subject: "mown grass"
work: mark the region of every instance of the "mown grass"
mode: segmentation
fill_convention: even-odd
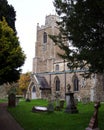
[[[24,129],[25,130],[85,130],[86,127],[88,127],[89,122],[92,115],[93,115],[94,109],[94,104],[92,103],[84,105],[85,104],[80,103],[79,102],[77,107],[79,111],[79,113],[77,114],[69,114],[64,112],[65,108],[61,111],[54,111],[54,113],[45,113],[41,112],[35,113],[32,112],[32,107],[35,106],[47,106],[47,103],[49,103],[45,100],[33,100],[30,102],[21,101],[15,108],[8,108],[8,110],[13,116],[21,125]],[[99,126],[100,130],[104,130],[104,104],[101,104],[101,107],[99,109],[99,113],[98,117],[99,121]]]
[[[0,103],[7,103],[8,101],[8,99],[6,98],[4,99],[0,99]]]

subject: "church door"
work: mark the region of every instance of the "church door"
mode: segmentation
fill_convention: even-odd
[[[31,94],[32,98],[32,99],[36,99],[36,90],[34,85],[32,88],[32,96]]]

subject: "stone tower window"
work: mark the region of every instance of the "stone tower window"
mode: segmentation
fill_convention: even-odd
[[[47,43],[47,34],[48,33],[44,32],[43,37],[43,43]]]

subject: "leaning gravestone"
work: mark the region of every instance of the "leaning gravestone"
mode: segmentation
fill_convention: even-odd
[[[9,94],[8,99],[8,106],[11,107],[15,107],[16,105],[16,95],[14,93],[10,93],[12,94]]]
[[[95,110],[93,116],[92,116],[90,121],[89,124],[88,128],[84,129],[87,130],[99,130],[98,125],[98,109],[100,106],[100,102],[96,102],[94,106],[95,108]]]

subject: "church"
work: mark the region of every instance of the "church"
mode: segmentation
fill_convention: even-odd
[[[39,99],[37,98],[46,99],[50,95],[54,97],[55,97],[56,94],[59,94],[60,98],[61,99],[65,99],[65,94],[68,90],[69,85],[70,87],[70,92],[71,90],[74,94],[75,98],[77,98],[79,102],[80,101],[84,98],[88,98],[90,101],[94,101],[99,100],[104,101],[104,77],[103,75],[99,75],[93,74],[90,78],[86,79],[82,77],[83,72],[87,70],[79,70],[79,69],[72,71],[67,67],[67,61],[63,60],[57,53],[61,53],[62,54],[63,52],[49,37],[48,35],[57,35],[59,32],[58,27],[56,23],[59,19],[59,17],[55,15],[51,15],[51,14],[45,17],[45,25],[41,25],[41,27],[38,22],[37,26],[37,30],[36,34],[37,34],[36,38],[35,49],[35,56],[33,59],[33,68],[31,77],[31,81],[28,87],[27,96],[28,94],[31,99]]]

